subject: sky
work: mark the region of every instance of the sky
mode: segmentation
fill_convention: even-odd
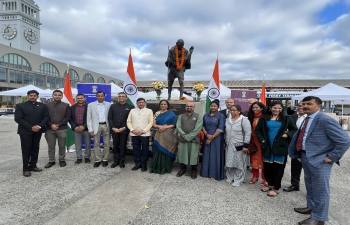
[[[137,81],[167,80],[167,69],[165,65],[169,47],[173,47],[178,39],[184,39],[186,49],[195,46],[191,62],[192,68],[185,73],[185,80],[201,81],[211,79],[215,61],[219,59],[220,80],[241,80],[262,79],[265,73],[267,79],[350,79],[350,0],[256,0],[252,1],[234,0],[179,0],[175,1],[153,0],[134,0],[130,1],[120,0],[62,0],[58,1],[46,0],[34,0],[40,6],[41,32],[41,55],[66,63],[123,80],[125,80],[128,57],[131,49]]]

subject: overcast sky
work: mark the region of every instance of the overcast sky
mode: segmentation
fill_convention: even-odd
[[[262,79],[264,73],[267,79],[305,79],[350,78],[350,0],[256,0],[252,1],[234,0],[179,0],[175,1],[159,0],[61,0],[57,1],[47,0],[35,0],[41,11],[41,51],[43,56],[124,80],[126,75],[127,60],[131,46],[137,80],[166,80],[167,69],[164,64],[167,58],[168,46],[173,47],[179,38],[184,39],[186,48],[194,47],[192,58],[192,69],[185,72],[185,80],[210,80],[217,55],[219,54],[220,80]]]

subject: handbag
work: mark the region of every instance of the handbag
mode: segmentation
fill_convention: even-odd
[[[248,147],[248,154],[252,154],[256,152],[258,151],[256,150],[258,150],[256,145],[254,144],[256,143],[251,142]]]

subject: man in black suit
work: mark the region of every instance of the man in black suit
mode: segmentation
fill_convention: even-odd
[[[300,182],[300,178],[302,169],[302,163],[297,159],[292,159],[291,162],[291,186],[289,187],[284,188],[283,190],[287,192],[298,191],[299,191]],[[300,103],[297,106],[297,114],[294,114],[290,116],[295,123],[299,130],[300,127],[307,115],[305,113],[303,109],[302,102],[298,102]]]
[[[225,101],[226,107],[226,109],[222,110],[220,110],[220,114],[221,113],[226,117],[224,118],[228,118],[230,114],[230,109],[233,104],[234,106],[234,99],[230,98],[229,98]]]
[[[27,92],[27,102],[17,104],[14,117],[15,122],[18,123],[18,129],[17,133],[19,134],[21,142],[22,155],[23,167],[23,176],[28,177],[32,175],[30,171],[37,172],[43,171],[37,167],[36,163],[37,165],[39,151],[40,141],[42,134],[46,130],[45,127],[49,119],[48,111],[46,105],[42,103],[35,101],[39,98],[39,93],[35,90],[31,90]]]

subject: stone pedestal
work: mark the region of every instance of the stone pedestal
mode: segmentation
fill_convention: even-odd
[[[187,102],[175,101],[177,102],[169,102],[170,104],[170,108],[177,116],[186,112],[185,109]],[[206,103],[204,102],[193,102],[195,106],[195,112],[200,114],[203,115],[205,114]],[[157,101],[147,101],[147,106],[145,107],[152,109],[153,113],[159,111],[159,102]]]

